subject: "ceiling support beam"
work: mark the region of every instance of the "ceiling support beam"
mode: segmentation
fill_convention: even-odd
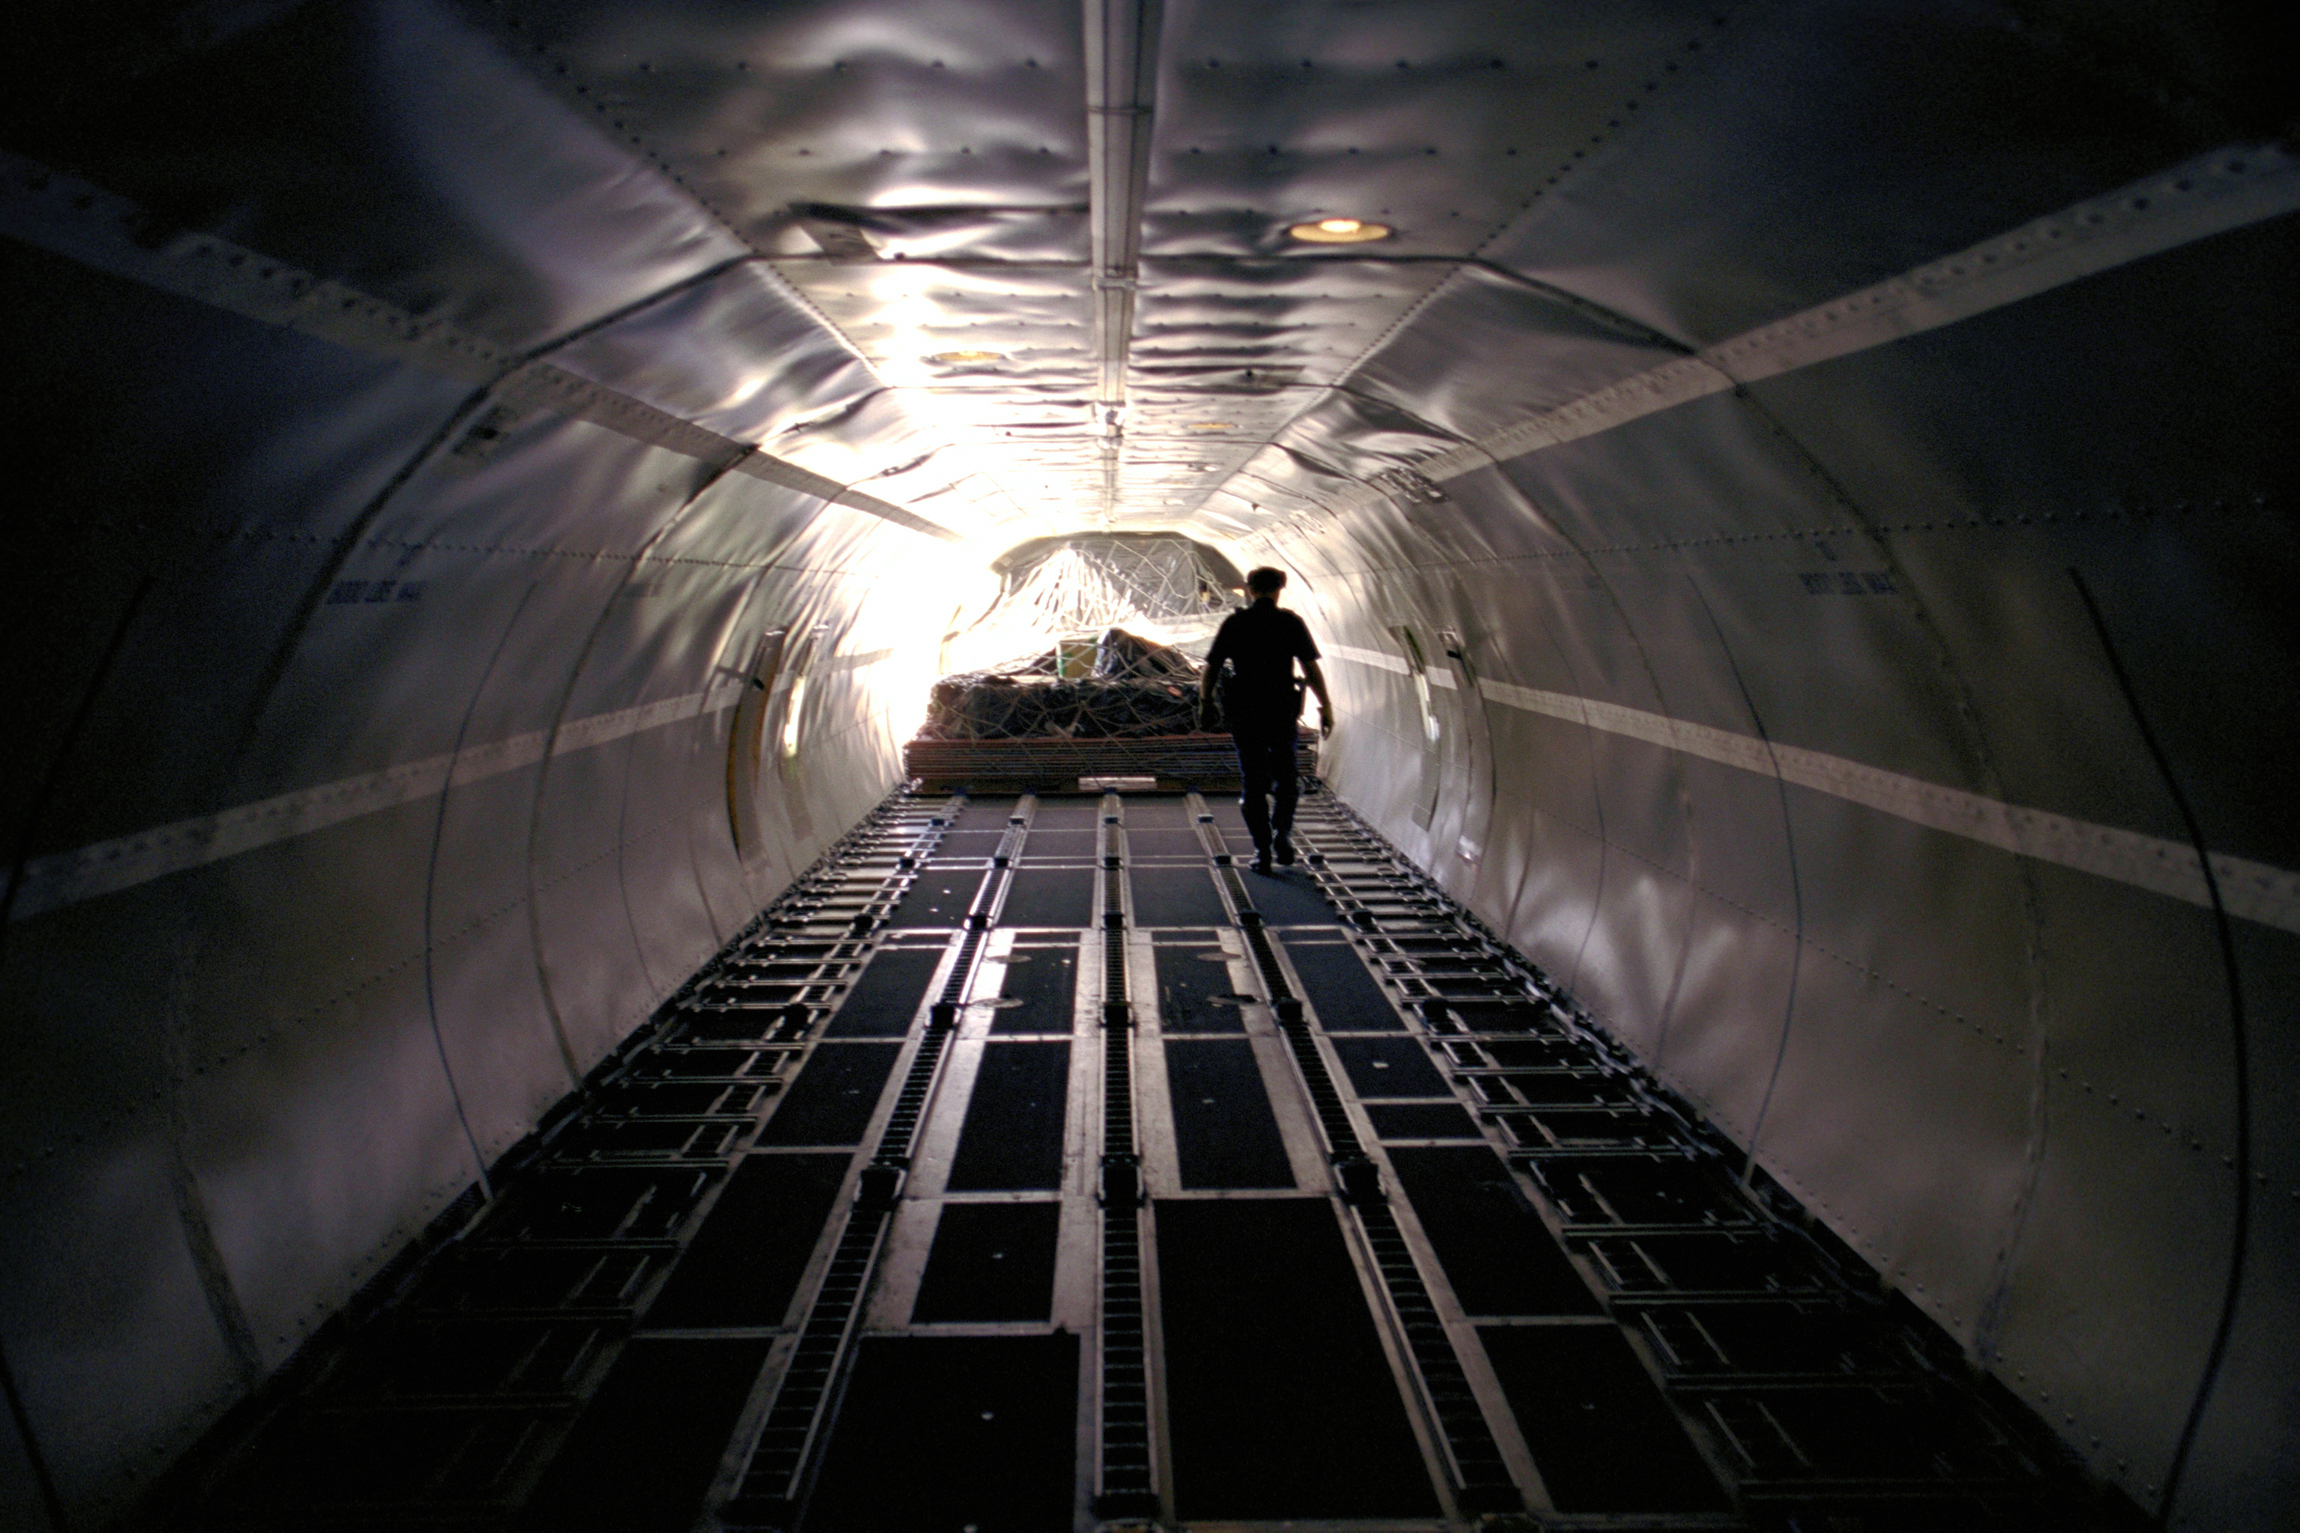
[[[686,289],[705,274],[692,275],[579,329],[521,353],[449,324],[413,314],[377,298],[211,234],[183,232],[156,247],[130,233],[158,222],[149,212],[124,197],[0,150],[0,234],[118,278],[474,387],[450,456],[485,449],[510,423],[539,411],[584,421],[646,444],[867,514],[945,542],[964,542],[962,533],[559,366],[549,359],[554,350]],[[741,258],[712,269],[726,270],[755,258]]]
[[[2233,142],[1872,285],[1671,360],[1342,492],[1328,510],[1366,507],[1403,494],[1407,502],[1443,499],[1437,486],[1507,460],[1591,436],[1668,409],[1943,327],[2205,238],[2300,211],[2300,156],[2279,142]],[[1581,312],[1618,330],[1626,322],[1591,304]]]
[[[1126,379],[1134,313],[1153,114],[1162,0],[1084,0],[1090,190],[1091,260],[1098,376],[1093,403],[1093,426],[1103,459],[1101,518],[1106,522],[1115,511],[1125,423]]]

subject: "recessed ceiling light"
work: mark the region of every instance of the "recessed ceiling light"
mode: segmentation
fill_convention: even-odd
[[[1387,238],[1394,232],[1391,227],[1380,223],[1345,217],[1331,217],[1292,225],[1287,232],[1290,238],[1300,242],[1343,244],[1368,242]]]
[[[1213,421],[1198,421],[1187,423],[1186,429],[1193,431],[1208,432],[1225,432],[1234,429],[1232,423]]]
[[[954,350],[927,355],[924,359],[928,363],[938,365],[980,364],[1007,361],[1005,354],[984,350]]]

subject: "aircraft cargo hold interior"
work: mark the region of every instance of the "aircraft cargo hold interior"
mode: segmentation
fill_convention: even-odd
[[[37,1530],[601,1529],[704,1533],[1305,1528],[1334,1533],[2282,1529],[2300,1500],[2300,898],[2293,420],[2300,419],[2300,101],[2276,38],[2243,7],[2161,0],[1779,0],[1765,4],[1123,0],[167,0],[114,10],[36,0],[0,70],[0,238],[14,475],[0,942],[0,1526]],[[1240,807],[1257,702],[1220,684],[1224,623],[1277,573],[1315,648],[1291,841]]]

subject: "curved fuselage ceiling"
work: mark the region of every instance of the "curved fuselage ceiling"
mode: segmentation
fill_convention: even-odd
[[[456,1201],[670,991],[886,790],[950,642],[999,601],[998,556],[1035,539],[1178,532],[1240,568],[1277,562],[1325,648],[1342,720],[1326,761],[1333,786],[1516,943],[2132,1500],[2203,1526],[2269,1526],[2287,1501],[2300,1288],[2287,1066],[2300,956],[2300,831],[2291,815],[2295,167],[2279,54],[2207,9],[1950,2],[1779,5],[848,0],[752,5],[378,3],[149,7],[134,26],[58,6],[7,65],[0,176],[15,474],[2,1164],[11,1169],[0,1322],[17,1426],[0,1471],[6,1510],[101,1521]]]

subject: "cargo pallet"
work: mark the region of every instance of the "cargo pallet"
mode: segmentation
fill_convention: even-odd
[[[1235,791],[1240,785],[1231,737],[1224,732],[1127,738],[960,740],[913,739],[904,748],[905,772],[917,792],[1034,792],[1091,790],[1118,785],[1134,791]],[[1296,771],[1307,779],[1317,772],[1317,738],[1305,729],[1297,737]]]

